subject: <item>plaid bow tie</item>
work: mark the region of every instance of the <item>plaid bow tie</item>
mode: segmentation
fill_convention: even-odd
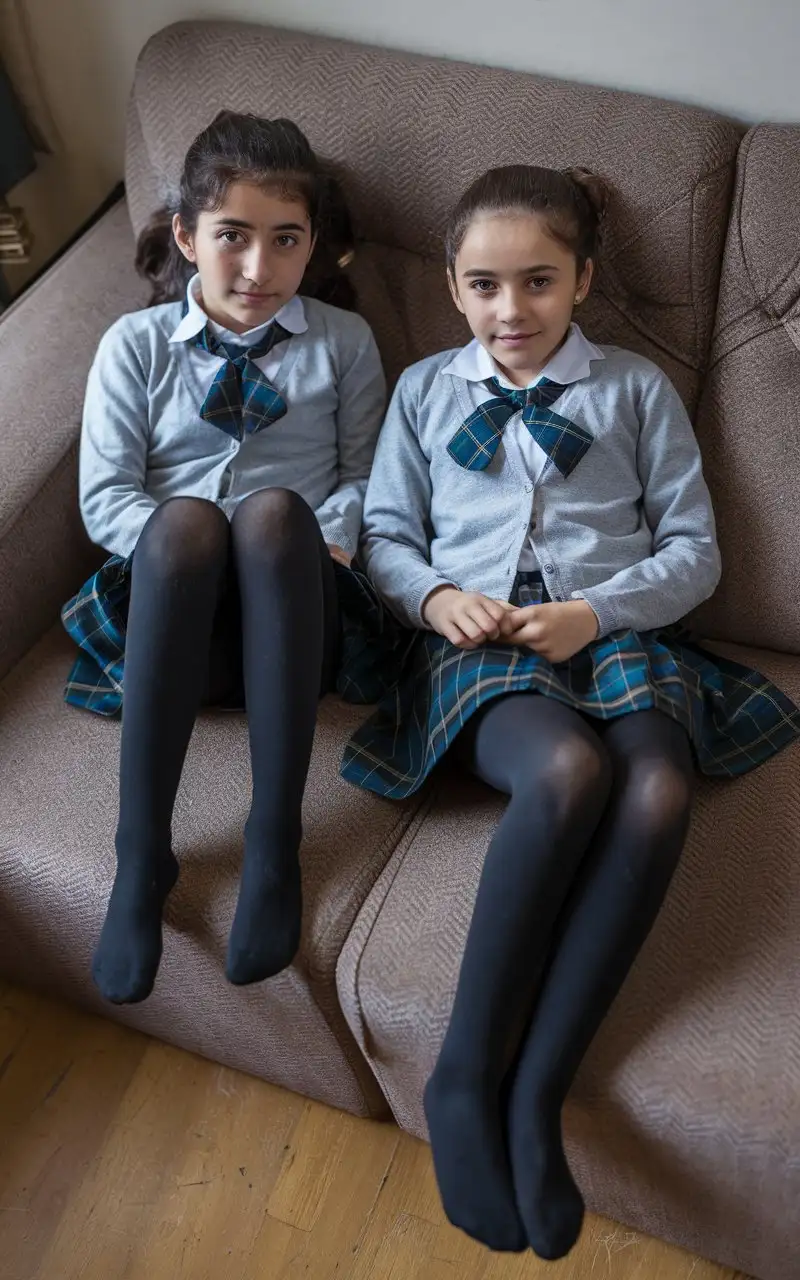
[[[194,340],[194,345],[212,354],[226,356],[226,361],[217,373],[200,410],[201,417],[235,439],[242,440],[243,432],[253,434],[277,421],[287,413],[287,404],[281,395],[270,383],[255,363],[256,359],[264,356],[276,345],[290,338],[292,334],[277,322],[272,325],[259,343],[247,348],[219,340],[206,325]]]
[[[565,478],[570,475],[593,443],[593,436],[583,428],[553,412],[550,407],[566,390],[565,386],[546,379],[528,390],[507,391],[493,376],[485,384],[496,396],[485,402],[469,416],[448,444],[448,452],[457,463],[468,470],[485,470],[495,455],[504,429],[510,418],[521,409],[523,421],[533,438]]]

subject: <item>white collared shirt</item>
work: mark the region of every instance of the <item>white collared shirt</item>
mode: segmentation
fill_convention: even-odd
[[[302,299],[296,295],[268,321],[242,334],[235,333],[209,318],[199,299],[200,276],[196,273],[187,283],[186,298],[188,310],[169,339],[170,344],[183,343],[197,335],[208,325],[212,333],[223,342],[230,342],[239,346],[256,346],[266,334],[271,325],[278,322],[293,335],[307,332],[308,326]],[[188,352],[198,384],[202,384],[205,396],[209,390],[218,371],[226,357],[211,354],[200,347],[189,347]],[[254,362],[270,382],[277,374],[283,354],[278,346]]]
[[[577,324],[572,323],[563,344],[537,376],[528,385],[527,390],[545,379],[567,386],[591,375],[591,360],[605,359],[603,350],[588,341]],[[521,409],[510,419],[503,433],[503,446],[511,462],[528,475],[532,486],[531,503],[533,508],[535,489],[548,459],[523,422]],[[441,372],[463,378],[469,382],[482,383],[493,376],[504,388],[521,391],[503,375],[490,354],[477,339],[472,339]],[[518,572],[530,572],[539,568],[531,529],[520,553]],[[493,392],[487,388],[479,403],[493,398]]]

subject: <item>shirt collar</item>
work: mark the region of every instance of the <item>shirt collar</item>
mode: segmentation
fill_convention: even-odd
[[[200,279],[199,274],[195,274],[187,284],[186,297],[187,311],[170,337],[170,343],[183,342],[195,337],[208,324],[212,324],[214,334],[223,340],[243,345],[247,343],[254,345],[264,335],[271,324],[276,321],[294,335],[307,332],[308,324],[302,299],[296,295],[269,321],[243,334],[236,334],[210,321],[198,298]]]
[[[565,386],[589,376],[591,372],[591,361],[605,359],[604,354],[600,348],[588,341],[577,324],[571,323],[566,340],[530,385],[534,386],[545,378]],[[492,377],[497,377],[501,384],[510,387],[506,379],[502,376],[490,354],[477,340],[473,340],[466,346],[440,372],[475,382],[483,382]]]

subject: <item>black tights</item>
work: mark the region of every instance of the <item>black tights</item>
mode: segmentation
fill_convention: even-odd
[[[178,875],[171,847],[171,815],[189,741],[201,703],[233,693],[242,678],[248,718],[253,781],[252,806],[246,823],[241,887],[228,949],[227,974],[233,983],[253,982],[275,974],[290,963],[300,942],[301,892],[298,852],[301,836],[301,803],[309,764],[320,690],[329,687],[335,667],[338,643],[338,607],[333,566],[313,512],[296,493],[270,488],[246,498],[230,521],[211,501],[177,497],[158,507],[146,525],[134,552],[125,659],[116,878],[92,971],[99,989],[112,1002],[134,1002],[151,993],[161,955],[161,919],[164,902]]]
[[[495,700],[476,713],[457,739],[456,752],[470,771],[511,798],[487,852],[447,1035],[424,1098],[439,1183],[448,1217],[470,1234],[497,1249],[519,1250],[530,1244],[544,1259],[564,1256],[580,1235],[584,1204],[566,1163],[561,1134],[561,1110],[577,1069],[656,918],[685,841],[691,800],[693,764],[688,739],[680,725],[658,711],[644,711],[604,723],[584,720],[578,713],[540,695],[516,694]]]

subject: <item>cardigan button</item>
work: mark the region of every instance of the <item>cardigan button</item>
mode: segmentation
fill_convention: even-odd
[[[554,573],[554,566],[551,564],[544,564],[544,571],[547,575]]]

